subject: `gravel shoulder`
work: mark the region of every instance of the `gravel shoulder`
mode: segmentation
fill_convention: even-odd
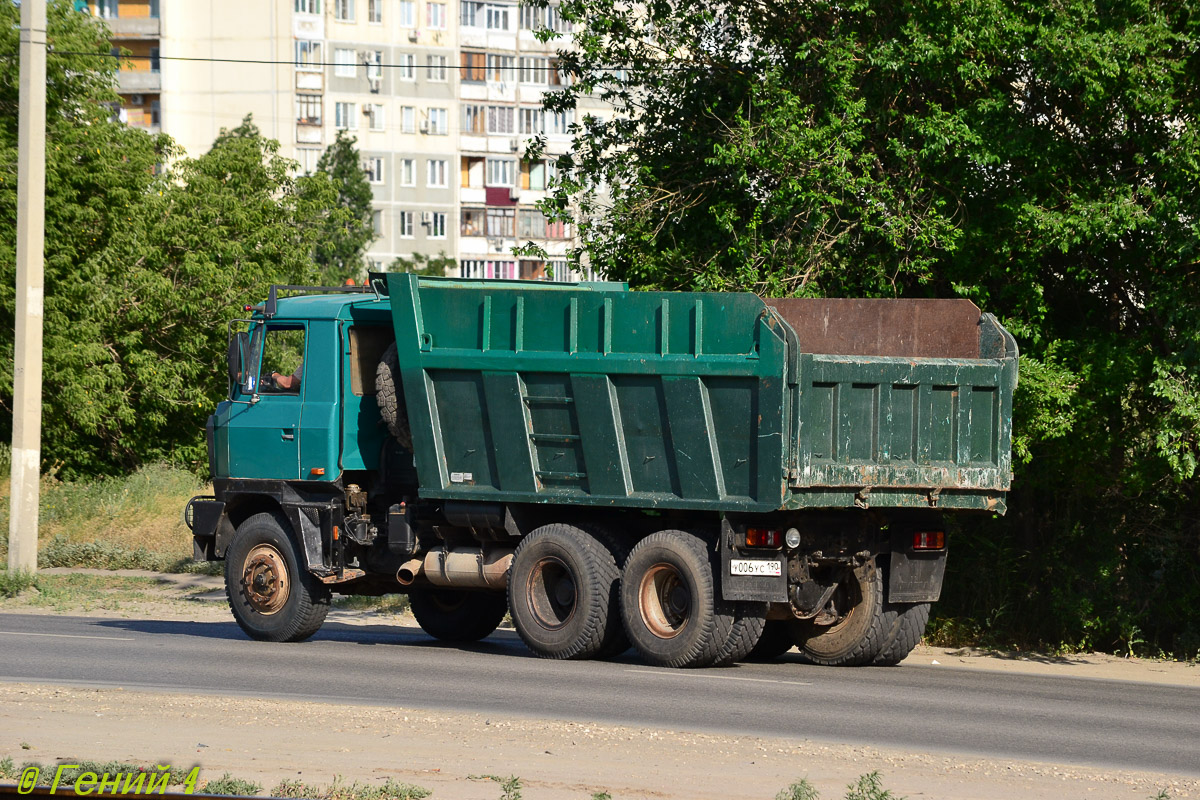
[[[432,788],[434,798],[465,800],[501,797],[501,785],[485,776],[519,776],[524,800],[587,798],[604,791],[615,798],[768,800],[793,782],[805,777],[827,798],[843,797],[846,785],[864,773],[879,770],[888,789],[907,798],[977,798],[981,800],[1093,798],[1200,798],[1200,781],[1186,777],[1009,760],[907,752],[791,737],[735,737],[602,724],[584,720],[570,722],[359,705],[294,702],[98,688],[0,683],[0,758],[47,763],[78,759],[202,766],[202,777],[216,778],[227,772],[270,788],[285,778],[326,785],[336,777],[377,783],[388,778]],[[220,577],[124,571],[100,574],[129,580],[133,589],[45,604],[35,594],[0,601],[0,611],[222,622],[229,619]],[[905,662],[958,670],[997,671],[1093,679],[1165,683],[1200,688],[1200,666],[1094,654],[1059,657],[920,647]],[[349,624],[415,626],[410,615],[334,609],[329,620]]]

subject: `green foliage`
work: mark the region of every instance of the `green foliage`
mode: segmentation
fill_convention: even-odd
[[[375,239],[372,216],[372,191],[355,145],[357,139],[341,129],[335,141],[329,146],[318,161],[316,176],[326,175],[338,194],[335,202],[319,220],[323,230],[315,245],[314,258],[320,270],[322,285],[338,285],[350,278],[359,278],[363,270],[363,258],[367,248]]]
[[[376,786],[355,782],[346,785],[339,777],[328,787],[309,786],[300,781],[286,780],[281,782],[272,790],[271,795],[278,798],[302,798],[306,800],[422,800],[432,794],[432,790],[419,786],[397,782],[389,778],[382,785]]]
[[[890,791],[883,788],[881,777],[878,771],[873,772],[860,776],[856,782],[848,785],[845,800],[903,800],[902,796],[898,797]]]
[[[36,574],[24,571],[10,571],[5,569],[0,572],[0,597],[9,598],[17,596],[22,592],[36,586]]]
[[[775,800],[819,800],[819,793],[806,778],[790,785],[776,794]]]
[[[437,257],[430,257],[421,253],[415,253],[408,257],[400,256],[396,257],[388,267],[389,271],[412,273],[426,277],[434,277],[453,276],[457,275],[457,261],[453,258],[441,251]]]
[[[500,800],[521,800],[522,797],[521,790],[522,785],[519,776],[510,776],[506,778],[496,775],[487,774],[483,775],[469,775],[467,779],[474,780],[491,780],[501,785],[502,793]]]
[[[207,782],[203,788],[203,792],[210,795],[231,796],[250,796],[255,795],[262,790],[262,786],[251,781],[233,777],[228,773],[224,773],[221,778]]]
[[[1021,384],[1016,397],[1014,443],[1018,466],[1007,519],[963,520],[940,613],[1009,640],[1127,650],[1130,645],[1181,653],[1200,638],[1200,193],[1200,4],[1093,0],[888,3],[881,0],[623,4],[612,0],[563,0],[561,13],[576,24],[575,48],[558,54],[576,81],[545,101],[549,109],[577,109],[577,135],[572,153],[559,159],[560,177],[548,210],[578,223],[584,258],[609,276],[642,288],[747,290],[767,295],[961,296],[971,299],[1009,324],[1022,348]],[[610,102],[618,113],[611,120],[585,114],[596,98]],[[994,561],[986,542],[1003,542],[1008,560]]]

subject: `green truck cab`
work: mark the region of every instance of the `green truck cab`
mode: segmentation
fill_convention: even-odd
[[[795,646],[810,661],[827,665],[896,664],[917,644],[942,582],[946,553],[943,514],[1002,513],[1011,477],[1011,413],[1017,374],[1017,344],[995,319],[964,300],[764,300],[749,294],[631,292],[622,284],[452,280],[380,272],[365,286],[331,290],[279,287],[230,333],[229,393],[207,424],[214,496],[193,498],[187,510],[198,560],[223,560],[231,610],[252,638],[294,642],[317,632],[333,594],[408,593],[418,624],[438,639],[467,642],[489,635],[507,612],[532,652],[550,658],[597,658],[635,647],[650,664],[680,667],[774,658]]]

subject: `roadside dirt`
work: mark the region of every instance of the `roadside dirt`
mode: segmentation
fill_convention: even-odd
[[[982,800],[1093,798],[1141,800],[1158,797],[1200,798],[1200,779],[1009,760],[909,752],[792,738],[733,737],[575,721],[567,722],[406,709],[28,684],[0,684],[0,758],[47,763],[76,759],[201,766],[202,779],[216,779],[226,772],[271,788],[283,778],[325,785],[336,777],[374,783],[390,778],[432,789],[434,799],[482,800],[502,797],[501,785],[487,776],[520,777],[522,800],[588,799],[600,791],[621,798],[668,800],[769,800],[793,782],[806,777],[825,799],[845,797],[846,786],[863,774],[878,769],[888,790],[910,798],[975,798]],[[1200,666],[1097,655],[1052,657],[919,647],[905,663],[935,664],[951,669],[988,670],[1178,684],[1200,689]],[[23,600],[3,601],[0,610],[206,621],[229,619],[219,577],[163,576],[155,589],[114,607],[42,608]],[[340,623],[415,625],[410,616],[334,610],[329,619]],[[128,572],[128,578],[155,574]]]

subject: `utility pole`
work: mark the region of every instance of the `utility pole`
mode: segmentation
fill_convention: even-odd
[[[18,203],[14,397],[8,566],[10,571],[36,571],[37,561],[40,477],[44,279],[45,117],[46,78],[46,0],[23,0],[20,12],[18,158]]]

